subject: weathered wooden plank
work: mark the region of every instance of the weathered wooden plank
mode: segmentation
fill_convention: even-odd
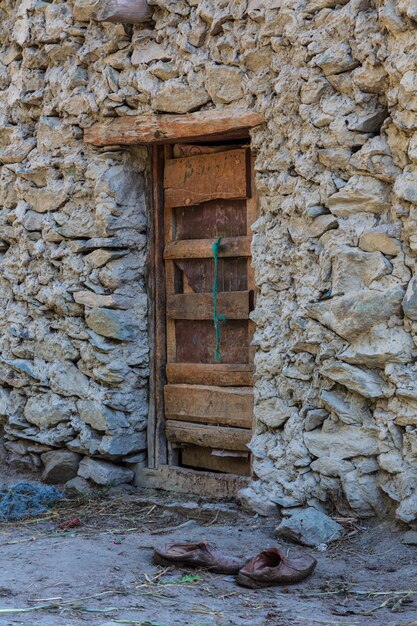
[[[154,299],[153,310],[154,318],[155,344],[153,348],[152,379],[152,386],[149,392],[154,394],[154,401],[151,415],[152,419],[148,431],[149,450],[153,450],[150,457],[150,463],[156,467],[167,462],[167,442],[165,433],[164,400],[163,390],[165,382],[165,367],[167,359],[165,306],[166,308],[165,274],[164,265],[161,260],[165,243],[164,238],[164,218],[162,178],[164,163],[164,151],[162,146],[156,146],[153,150],[153,169],[152,167],[154,198],[154,218],[152,228],[154,232],[154,240],[150,254],[150,265],[148,269],[149,281],[153,283],[151,292]]]
[[[249,484],[249,478],[242,476],[238,476],[231,474],[221,474],[213,472],[203,471],[197,471],[186,468],[175,467],[166,465],[162,465],[157,469],[147,469],[139,467],[135,467],[135,484],[139,487],[147,489],[160,489],[165,491],[190,495],[196,495],[213,499],[225,500],[234,498],[237,495],[238,491]]]
[[[213,253],[212,246],[216,240],[214,239],[194,239],[192,240],[181,240],[172,242],[165,247],[164,256],[164,260],[175,259],[206,258],[213,258]],[[243,236],[241,237],[229,237],[221,239],[219,250],[219,257],[251,257],[251,236]]]
[[[216,347],[216,341],[214,325],[212,320],[175,320],[177,353],[175,361],[179,363],[215,363],[214,358]],[[221,326],[221,363],[249,363],[249,345],[248,320],[226,320]]]
[[[165,388],[165,405],[166,415],[168,419],[193,422],[234,426],[241,428],[251,428],[253,419],[253,387],[228,387],[182,384],[167,384]]]
[[[245,145],[241,145],[235,144],[229,145],[225,144],[221,145],[209,145],[186,143],[187,144],[175,144],[173,147],[173,158],[179,158],[198,155],[199,154],[204,154],[224,152],[230,150],[236,149],[242,147],[246,147]]]
[[[225,199],[235,199],[251,197],[250,151],[246,149],[238,149],[221,153],[207,154],[167,160],[165,164],[164,179],[165,207],[170,208],[194,205],[220,198]]]
[[[198,205],[190,207],[178,207],[174,210],[176,225],[176,233],[175,240],[213,239],[222,238],[244,236],[252,236],[247,231],[247,199],[228,200],[218,199]]]
[[[245,386],[249,387],[253,385],[253,366],[250,364],[212,364],[190,363],[168,363],[166,369],[166,375],[169,384],[181,384],[227,386]]]
[[[146,0],[102,0],[99,8],[97,12],[97,20],[124,24],[135,24],[145,22],[150,20],[152,16],[152,9]]]
[[[166,429],[167,439],[173,443],[183,444],[190,444],[199,446],[225,450],[232,450],[247,451],[247,444],[250,442],[252,433],[250,429],[204,425],[187,422],[168,420],[166,423]]]
[[[231,474],[250,476],[250,471],[249,454],[230,452],[225,454],[234,454],[239,456],[221,456],[216,454],[216,451],[206,448],[187,446],[181,449],[181,460],[182,464],[189,467],[221,472]]]
[[[264,123],[264,116],[253,111],[231,110],[219,110],[213,109],[182,115],[153,115],[127,116],[113,119],[103,123],[97,123],[84,131],[84,142],[98,146],[134,144],[145,144],[194,141],[210,136],[210,139],[230,139],[247,137],[249,129]]]
[[[175,266],[180,270],[183,286],[183,292],[191,291],[197,293],[212,292],[215,276],[215,267],[213,259],[179,259],[175,260]],[[243,257],[238,257],[232,258],[222,258],[218,260],[218,292],[237,292],[248,290],[247,279],[247,258]]]
[[[181,294],[167,294],[167,319],[173,319],[205,320],[213,318],[214,306],[213,293],[185,293]],[[238,292],[222,292],[217,295],[217,311],[218,315],[224,315],[228,320],[247,319],[252,309],[252,299],[253,292],[249,291],[242,291]]]

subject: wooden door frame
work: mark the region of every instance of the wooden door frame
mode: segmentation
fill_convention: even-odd
[[[250,139],[250,129],[265,123],[264,116],[256,112],[228,109],[213,109],[182,115],[156,115],[126,116],[95,124],[84,132],[84,142],[96,146],[123,145],[146,145],[150,150],[152,163],[148,196],[148,254],[147,258],[148,310],[148,320],[150,353],[149,400],[147,433],[148,451],[148,468],[136,467],[136,483],[140,486],[217,498],[233,497],[237,491],[251,481],[248,477],[200,471],[168,465],[167,443],[164,428],[165,417],[164,408],[164,396],[166,357],[166,295],[165,272],[163,260],[164,238],[164,209],[163,174],[165,145],[176,143],[197,143]]]
[[[165,244],[165,213],[163,179],[167,144],[152,146],[152,173],[153,207],[149,236],[148,274],[150,333],[150,364],[148,435],[148,470],[140,470],[139,483],[144,486],[182,492],[199,494],[203,492],[209,497],[232,497],[241,488],[249,483],[250,477],[215,473],[208,471],[183,468],[175,464],[165,433],[165,423],[164,388],[167,383],[166,376],[167,351],[166,312],[166,292],[165,265],[163,255]],[[248,199],[248,217],[254,218],[255,210],[253,199]],[[201,143],[213,141],[212,137],[208,136],[198,141]],[[249,132],[239,139],[250,139]],[[251,288],[254,280],[250,278]],[[252,166],[251,175],[255,172]]]

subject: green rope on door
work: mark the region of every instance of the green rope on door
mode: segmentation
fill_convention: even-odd
[[[223,322],[227,319],[225,315],[218,315],[217,310],[218,284],[218,259],[220,243],[222,238],[220,236],[212,246],[214,262],[214,269],[213,296],[213,321],[215,329],[216,341],[216,346],[214,356],[215,362],[221,362],[221,322]]]

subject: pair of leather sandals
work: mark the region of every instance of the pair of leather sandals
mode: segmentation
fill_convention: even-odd
[[[153,562],[158,565],[203,568],[215,573],[237,575],[236,580],[239,585],[251,588],[262,588],[277,585],[285,585],[297,583],[307,578],[314,570],[317,564],[316,559],[309,555],[296,559],[288,559],[279,548],[272,547],[265,550],[248,560],[225,555],[206,542],[198,543],[169,543],[154,549]]]

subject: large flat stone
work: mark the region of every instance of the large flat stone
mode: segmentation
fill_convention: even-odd
[[[78,475],[87,480],[91,480],[97,484],[109,486],[132,482],[134,476],[134,472],[126,467],[118,466],[108,462],[88,458],[84,458],[79,465]]]
[[[370,412],[365,401],[356,395],[347,393],[343,395],[338,391],[332,390],[330,391],[323,389],[320,394],[320,398],[322,401],[325,408],[331,413],[335,414],[343,423],[350,425],[360,425],[370,419]]]
[[[347,294],[350,292],[359,292],[363,287],[368,287],[373,282],[392,272],[392,267],[390,262],[379,252],[365,252],[357,248],[349,246],[339,246],[331,252],[332,270],[332,292],[336,294]]]
[[[61,449],[47,452],[41,457],[45,467],[42,475],[42,479],[44,482],[56,484],[61,483],[65,483],[77,476],[78,467],[81,460],[82,456],[69,450]]]
[[[40,395],[32,396],[28,399],[24,409],[24,415],[27,421],[37,426],[42,429],[46,429],[54,426],[61,422],[69,420],[71,416],[75,414],[76,410],[75,403],[71,400],[67,400],[56,394],[52,393],[48,393]]]
[[[349,363],[374,367],[379,367],[384,368],[386,363],[390,362],[401,363],[407,363],[414,360],[417,352],[411,334],[406,332],[402,327],[396,327],[388,328],[384,325],[380,325],[373,328],[368,332],[353,340],[348,348],[338,355],[338,358]]]
[[[297,543],[308,546],[317,546],[321,544],[327,544],[340,538],[343,532],[343,527],[328,516],[312,507],[310,507],[304,510],[296,512],[287,519],[284,519],[275,530],[275,536],[279,538],[284,538]]]
[[[350,462],[345,460],[337,459],[326,457],[322,457],[312,462],[310,466],[312,470],[325,476],[332,477],[338,477],[343,476],[346,472],[354,470],[354,465]]]
[[[213,102],[223,104],[232,102],[241,98],[243,94],[242,85],[243,74],[238,68],[232,67],[227,67],[219,65],[212,65],[207,68],[207,78],[205,84],[207,91]]]
[[[127,341],[131,339],[134,331],[132,323],[127,318],[126,314],[123,312],[105,308],[93,308],[86,316],[86,322],[89,327],[97,333],[106,337]]]
[[[372,177],[355,175],[351,177],[345,186],[336,193],[328,198],[327,205],[333,214],[340,217],[348,217],[363,212],[367,212],[379,214],[389,209],[391,205],[390,199],[391,189],[390,185]]]
[[[121,295],[117,294],[105,295],[97,294],[91,291],[80,291],[73,294],[75,302],[84,306],[94,308],[106,308],[126,310],[132,308],[134,299]]]
[[[91,386],[89,379],[70,361],[65,361],[63,362],[56,362],[51,366],[49,374],[49,380],[51,389],[58,394],[65,396],[75,396],[86,399],[94,395],[94,391]]]
[[[329,230],[338,228],[339,224],[336,216],[324,214],[326,215],[320,215],[314,219],[313,223],[308,223],[305,219],[297,217],[291,219],[290,223],[288,226],[288,230],[293,241],[298,244],[305,243],[310,239],[319,237]]]
[[[367,398],[373,398],[386,397],[391,395],[388,386],[382,377],[374,371],[367,369],[336,361],[332,361],[324,364],[320,369],[320,373],[330,379]]]
[[[347,459],[359,456],[373,456],[377,454],[379,449],[378,442],[378,431],[360,427],[351,426],[341,423],[333,432],[326,432],[324,428],[304,433],[304,442],[307,448],[312,454],[318,458],[325,457],[336,459]]]
[[[84,422],[92,427],[96,430],[104,432],[117,430],[121,428],[126,428],[130,425],[123,412],[111,409],[103,404],[93,400],[79,400],[77,403],[77,407],[80,419]]]
[[[147,436],[146,431],[139,431],[141,432],[125,433],[120,433],[113,435],[108,435],[104,436],[99,447],[99,453],[105,456],[111,457],[120,457],[128,455],[134,452],[145,450],[147,446]]]
[[[187,113],[198,109],[209,101],[210,97],[204,87],[194,87],[179,79],[172,79],[163,83],[153,96],[151,100],[153,109],[159,111],[169,113]]]
[[[396,256],[401,250],[401,244],[399,240],[388,235],[386,233],[369,231],[360,236],[359,243],[359,247],[363,250],[369,252],[374,252],[378,251],[389,256]]]
[[[397,287],[383,291],[365,289],[346,295],[307,305],[306,310],[307,315],[318,321],[342,337],[350,341],[369,330],[379,322],[388,320],[391,316],[401,314],[401,303],[404,293],[403,288]]]

